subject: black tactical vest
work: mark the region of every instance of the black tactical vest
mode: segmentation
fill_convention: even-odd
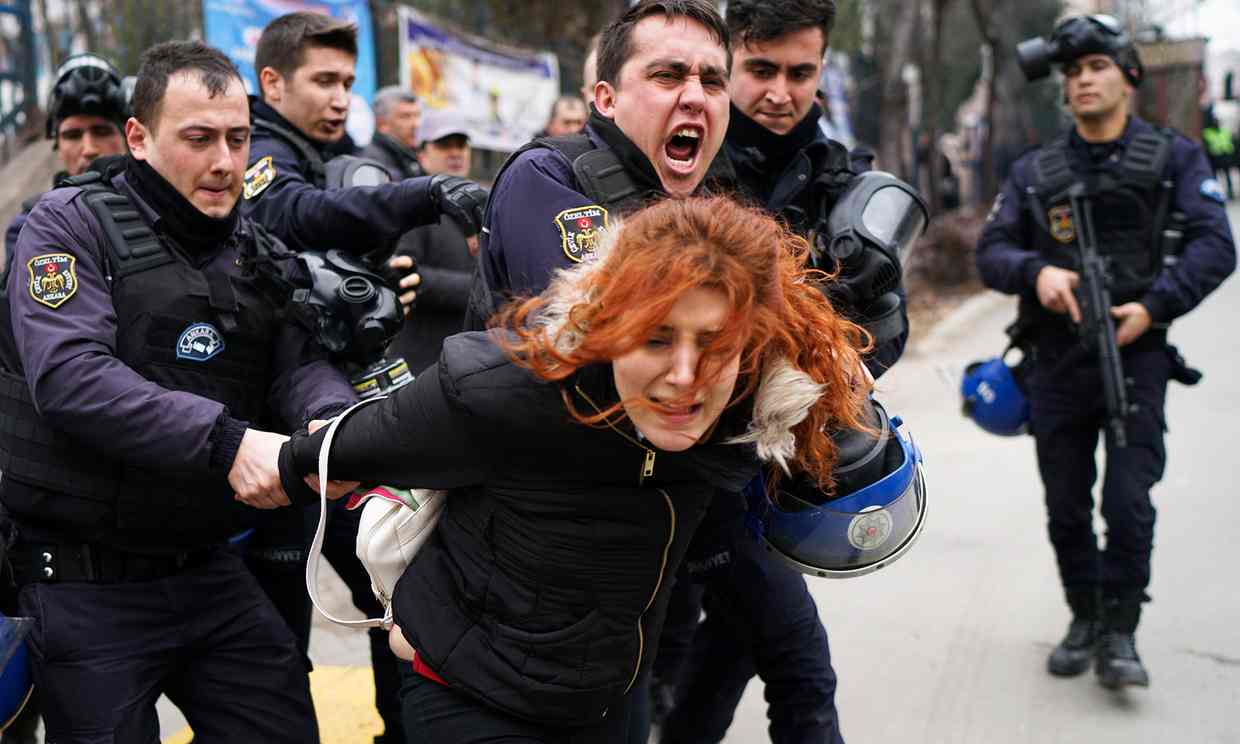
[[[109,238],[105,251],[118,327],[116,357],[141,376],[170,390],[196,394],[223,403],[231,417],[258,425],[264,421],[279,307],[235,262],[201,268],[165,243],[148,227],[127,195],[113,189],[105,179],[97,178],[82,184],[85,199]],[[257,512],[235,502],[225,476],[171,471],[110,458],[75,440],[70,432],[55,430],[37,414],[19,370],[5,371],[0,386],[0,501],[22,521],[134,552],[185,551],[223,541],[248,525]],[[233,237],[239,256],[259,244],[258,228],[247,222]]]
[[[1079,265],[1076,223],[1066,191],[1075,184],[1083,183],[1088,193],[1099,254],[1107,259],[1111,280],[1112,301],[1116,304],[1137,300],[1146,293],[1163,266],[1163,251],[1160,243],[1174,188],[1168,169],[1171,150],[1171,138],[1154,132],[1134,135],[1122,152],[1099,164],[1085,164],[1071,152],[1067,137],[1063,135],[1035,155],[1027,201],[1036,225],[1034,245],[1055,266],[1078,271]]]

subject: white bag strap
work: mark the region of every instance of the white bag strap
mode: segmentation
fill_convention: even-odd
[[[345,620],[336,617],[323,608],[318,594],[317,577],[327,518],[327,499],[325,494],[328,481],[328,462],[331,445],[338,426],[353,412],[366,405],[383,399],[388,396],[381,395],[358,402],[334,418],[329,424],[320,449],[318,461],[318,474],[320,485],[320,516],[315,535],[311,545],[306,568],[306,584],[309,595],[316,609],[327,619],[342,626],[361,628],[381,627],[389,630],[393,622],[391,605],[386,608],[384,617],[359,620]]]

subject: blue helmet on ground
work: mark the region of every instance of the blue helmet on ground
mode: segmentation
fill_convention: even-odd
[[[33,622],[30,618],[10,617],[0,614],[0,733],[8,728],[24,707],[33,690],[33,680],[29,654],[25,641]]]
[[[759,478],[747,489],[752,513],[758,515],[761,532],[769,550],[802,573],[819,577],[846,578],[867,574],[893,562],[909,550],[925,525],[926,493],[921,454],[911,438],[900,432],[900,418],[889,418],[881,404],[871,399],[870,431],[848,430],[833,434],[839,453],[835,474],[837,495],[825,502],[817,488],[807,484],[770,495]]]
[[[1023,391],[1016,372],[1005,360],[1006,352],[1003,356],[972,363],[965,368],[961,384],[964,415],[972,419],[987,432],[1003,436],[1015,436],[1027,433],[1030,412],[1028,400]]]

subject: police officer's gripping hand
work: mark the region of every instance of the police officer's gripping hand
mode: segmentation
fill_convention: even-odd
[[[430,185],[430,195],[435,207],[455,221],[467,238],[474,236],[480,232],[484,218],[484,214],[489,192],[475,182],[456,176],[440,174],[432,177]]]
[[[1036,289],[1039,301],[1046,309],[1059,314],[1068,313],[1072,321],[1079,324],[1081,320],[1081,313],[1073,290],[1080,284],[1080,278],[1077,272],[1047,265],[1037,274]]]
[[[278,459],[281,447],[288,437],[283,435],[251,429],[246,429],[228,475],[228,481],[235,493],[235,499],[255,508],[270,509],[289,505],[290,501],[282,488],[278,466]]]

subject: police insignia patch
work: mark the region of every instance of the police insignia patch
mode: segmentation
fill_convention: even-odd
[[[1226,200],[1224,193],[1217,179],[1213,178],[1209,178],[1202,181],[1200,188],[1200,192],[1202,196],[1220,204],[1225,204]]]
[[[30,275],[29,293],[33,299],[49,308],[56,309],[73,297],[78,287],[75,270],[76,258],[66,253],[43,254],[32,258],[27,264]]]
[[[193,323],[184,330],[178,339],[176,346],[176,358],[197,362],[205,362],[217,355],[224,350],[225,345],[223,337],[215,327],[208,323]]]
[[[1073,242],[1076,236],[1071,207],[1066,205],[1053,207],[1048,211],[1048,219],[1050,231],[1053,237],[1060,242],[1065,244]]]
[[[271,156],[266,156],[258,161],[245,172],[243,194],[246,200],[256,197],[272,183],[276,176],[276,170],[273,164]]]
[[[887,541],[892,532],[893,520],[890,514],[881,508],[876,507],[871,511],[863,512],[852,519],[849,526],[847,535],[850,544],[860,550],[869,550],[877,548]]]
[[[562,211],[555,218],[555,223],[561,232],[563,252],[573,262],[581,262],[588,255],[593,254],[599,239],[599,230],[608,227],[608,211],[596,204]]]

